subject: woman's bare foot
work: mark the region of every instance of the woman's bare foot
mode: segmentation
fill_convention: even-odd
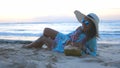
[[[43,46],[35,43],[31,43],[31,44],[24,45],[21,47],[26,48],[41,48]]]

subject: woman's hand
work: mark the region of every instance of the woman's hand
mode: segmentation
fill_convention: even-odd
[[[73,46],[80,47],[82,46],[80,42],[71,42],[72,47]]]
[[[72,44],[71,43],[71,41],[69,40],[67,40],[65,44],[66,45]]]
[[[67,41],[65,45],[72,45],[73,46],[82,48],[84,46],[79,42],[73,42],[69,40],[70,41]]]

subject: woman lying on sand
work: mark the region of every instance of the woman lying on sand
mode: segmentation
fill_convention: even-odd
[[[64,52],[64,47],[69,43],[71,43],[73,46],[80,47],[81,45],[82,49],[81,47],[82,53],[82,55],[88,54],[89,55],[96,56],[97,45],[97,41],[96,40],[99,36],[98,31],[98,27],[99,19],[97,15],[93,13],[91,13],[87,15],[82,14],[82,13],[77,10],[74,12],[79,22],[82,23],[82,26],[79,27],[74,31],[68,34],[64,34],[55,30],[49,28],[45,28],[42,36],[35,41],[27,45],[26,45],[22,47],[29,48],[40,48],[44,45],[42,44],[46,44],[48,48],[54,51],[60,52]]]

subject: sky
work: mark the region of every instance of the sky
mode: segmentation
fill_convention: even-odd
[[[74,16],[75,16],[73,12],[76,10],[78,10],[87,15],[89,13],[94,13],[98,15],[100,19],[105,20],[120,20],[120,7],[119,0],[0,0],[0,22],[16,22],[33,21],[49,21],[50,19],[55,20],[57,18],[65,18],[69,17],[74,18]]]

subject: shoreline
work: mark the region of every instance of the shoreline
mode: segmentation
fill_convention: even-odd
[[[89,56],[79,57],[69,56],[65,56],[64,53],[59,53],[47,50],[43,48],[39,49],[33,49],[35,48],[29,49],[22,48],[22,45],[31,43],[32,41],[13,40],[6,40],[0,39],[0,68],[81,68],[79,67],[84,68],[88,68],[88,66],[92,68],[120,68],[120,57],[119,59],[120,55],[120,45],[118,44],[110,44],[102,43],[98,43],[98,56],[94,57]]]
[[[15,43],[24,44],[28,44],[34,41],[30,40],[14,40],[4,39],[0,39],[0,43]],[[115,43],[107,42],[97,42],[98,45],[105,45],[103,44],[110,45],[120,45],[120,43],[116,43],[115,41]]]
[[[0,43],[13,43],[26,44],[33,42],[31,41],[27,40],[29,41],[25,40],[10,40],[4,39],[0,39]]]

